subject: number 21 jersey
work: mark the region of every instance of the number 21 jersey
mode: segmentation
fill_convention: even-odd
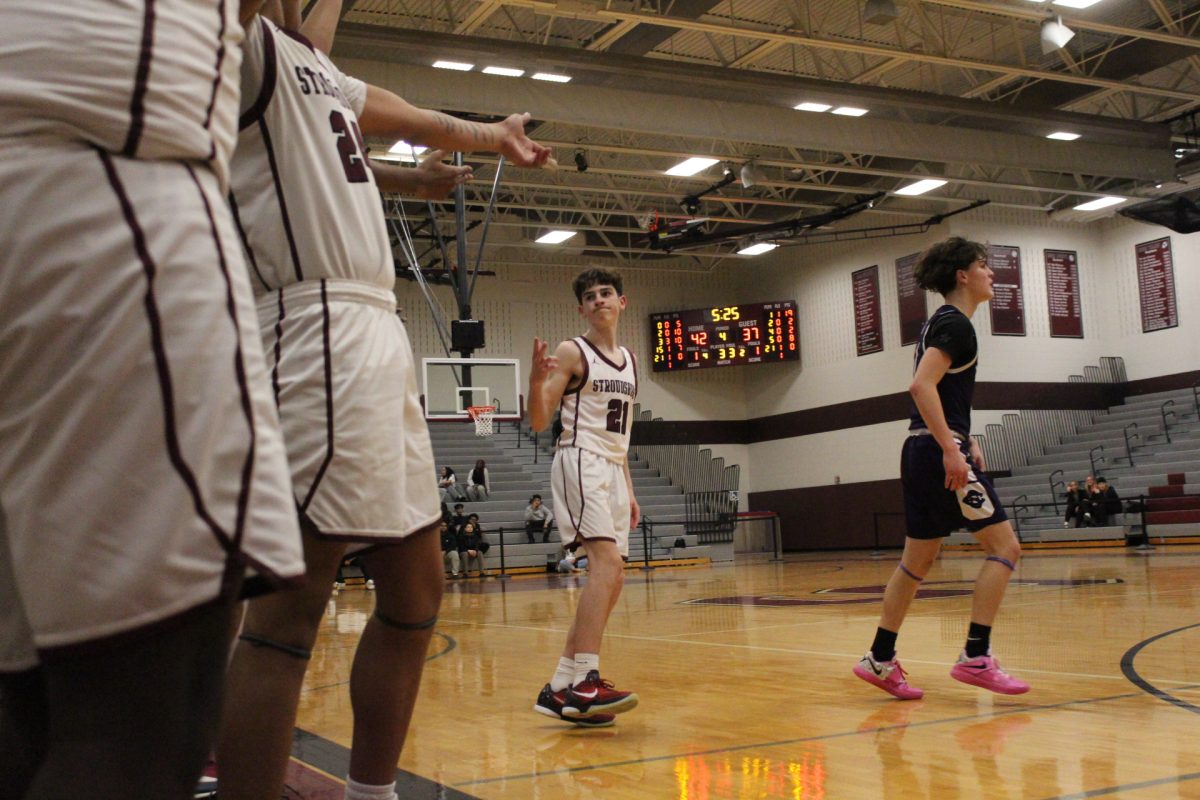
[[[378,190],[367,163],[366,149],[356,120],[366,100],[366,84],[339,71],[326,55],[316,50],[304,37],[283,30],[261,17],[247,25],[242,72],[242,110],[237,147],[233,158],[231,203],[247,254],[256,291],[262,293],[302,281],[325,278],[354,279],[392,290],[396,278]]]
[[[569,385],[561,401],[561,421],[564,429],[558,441],[560,447],[577,447],[597,454],[611,461],[623,462],[627,455],[630,435],[632,406],[637,393],[636,359],[624,346],[619,348],[624,364],[616,364],[584,337],[576,337],[572,341],[580,350],[584,369],[581,381]]]

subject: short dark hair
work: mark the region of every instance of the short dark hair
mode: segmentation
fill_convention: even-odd
[[[464,507],[463,503],[456,503],[454,506],[455,511],[463,509]]]
[[[914,277],[919,287],[928,291],[936,291],[944,296],[951,292],[957,285],[956,273],[960,270],[965,270],[976,260],[982,258],[986,260],[987,250],[985,245],[958,236],[954,236],[931,246],[921,254],[914,269]]]
[[[1100,483],[1102,482],[1106,483],[1108,482],[1106,477],[1100,476],[1102,477],[1097,477],[1095,480],[1096,483]]]
[[[529,503],[533,503],[531,502],[536,499],[541,501],[542,497],[540,494],[533,494],[531,497]]]
[[[591,268],[579,274],[573,282],[573,290],[578,302],[582,305],[582,296],[584,292],[596,285],[609,285],[613,286],[618,295],[623,295],[623,284],[621,275],[617,271],[601,268]]]
[[[468,515],[468,521],[472,521],[472,520],[476,521],[479,519],[479,515],[475,513],[470,514],[472,515]]]

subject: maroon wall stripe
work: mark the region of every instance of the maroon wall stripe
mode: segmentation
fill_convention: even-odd
[[[144,302],[163,407],[165,427],[165,442],[171,463],[191,494],[195,510],[222,546],[228,550],[231,546],[230,538],[208,511],[194,474],[186,462],[180,447],[174,405],[174,392],[163,336],[161,319],[154,292],[157,268],[149,252],[145,237],[110,155],[102,150],[97,150],[109,182],[119,202],[125,221],[131,232],[132,243],[148,280]]]
[[[155,8],[155,0],[145,0],[141,45],[130,104],[130,125],[122,152],[127,157],[135,157],[145,125],[145,96],[147,92],[153,52],[154,31],[156,19]]]

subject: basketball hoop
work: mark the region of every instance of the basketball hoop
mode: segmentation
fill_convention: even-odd
[[[497,408],[493,405],[491,406],[471,406],[467,408],[467,412],[475,424],[475,431],[476,435],[481,437],[492,436],[494,431],[493,422],[493,415]]]

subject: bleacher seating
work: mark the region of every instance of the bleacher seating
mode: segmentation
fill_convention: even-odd
[[[1023,541],[1058,541],[1104,539],[1138,539],[1143,532],[1155,537],[1167,535],[1200,535],[1200,498],[1177,498],[1178,503],[1165,502],[1169,496],[1200,493],[1200,423],[1192,390],[1187,389],[1126,397],[1125,401],[1095,415],[1094,421],[1060,443],[1046,447],[1043,455],[1031,457],[1028,465],[1015,467],[1011,476],[995,480],[996,490],[1011,516],[1018,513]],[[1063,528],[1064,487],[1056,484],[1051,497],[1051,474],[1055,481],[1075,479],[1081,482],[1088,474],[1107,477],[1124,504],[1140,496],[1150,496],[1147,518],[1148,531],[1141,531],[1141,513],[1114,514],[1106,528]],[[1164,403],[1168,412],[1166,431],[1163,417]],[[1126,451],[1126,430],[1132,446]]]
[[[550,471],[553,454],[546,434],[541,435],[536,446],[525,430],[510,422],[497,422],[495,433],[489,437],[476,437],[473,425],[452,422],[432,422],[430,432],[436,466],[453,466],[462,481],[477,458],[486,460],[492,491],[486,501],[463,501],[466,514],[477,513],[491,547],[485,557],[485,569],[490,572],[499,570],[501,563],[500,546],[503,527],[505,570],[545,569],[550,560],[557,563],[561,549],[556,534],[547,542],[528,543],[524,530],[524,512],[531,494],[538,493],[556,517],[550,486]],[[633,460],[629,464],[635,492],[644,518],[648,520],[650,561],[708,558],[709,548],[697,545],[697,537],[685,532],[686,509],[683,491],[642,461]],[[630,533],[630,563],[645,561],[646,548],[641,529]],[[676,548],[675,541],[684,538],[685,548]]]

